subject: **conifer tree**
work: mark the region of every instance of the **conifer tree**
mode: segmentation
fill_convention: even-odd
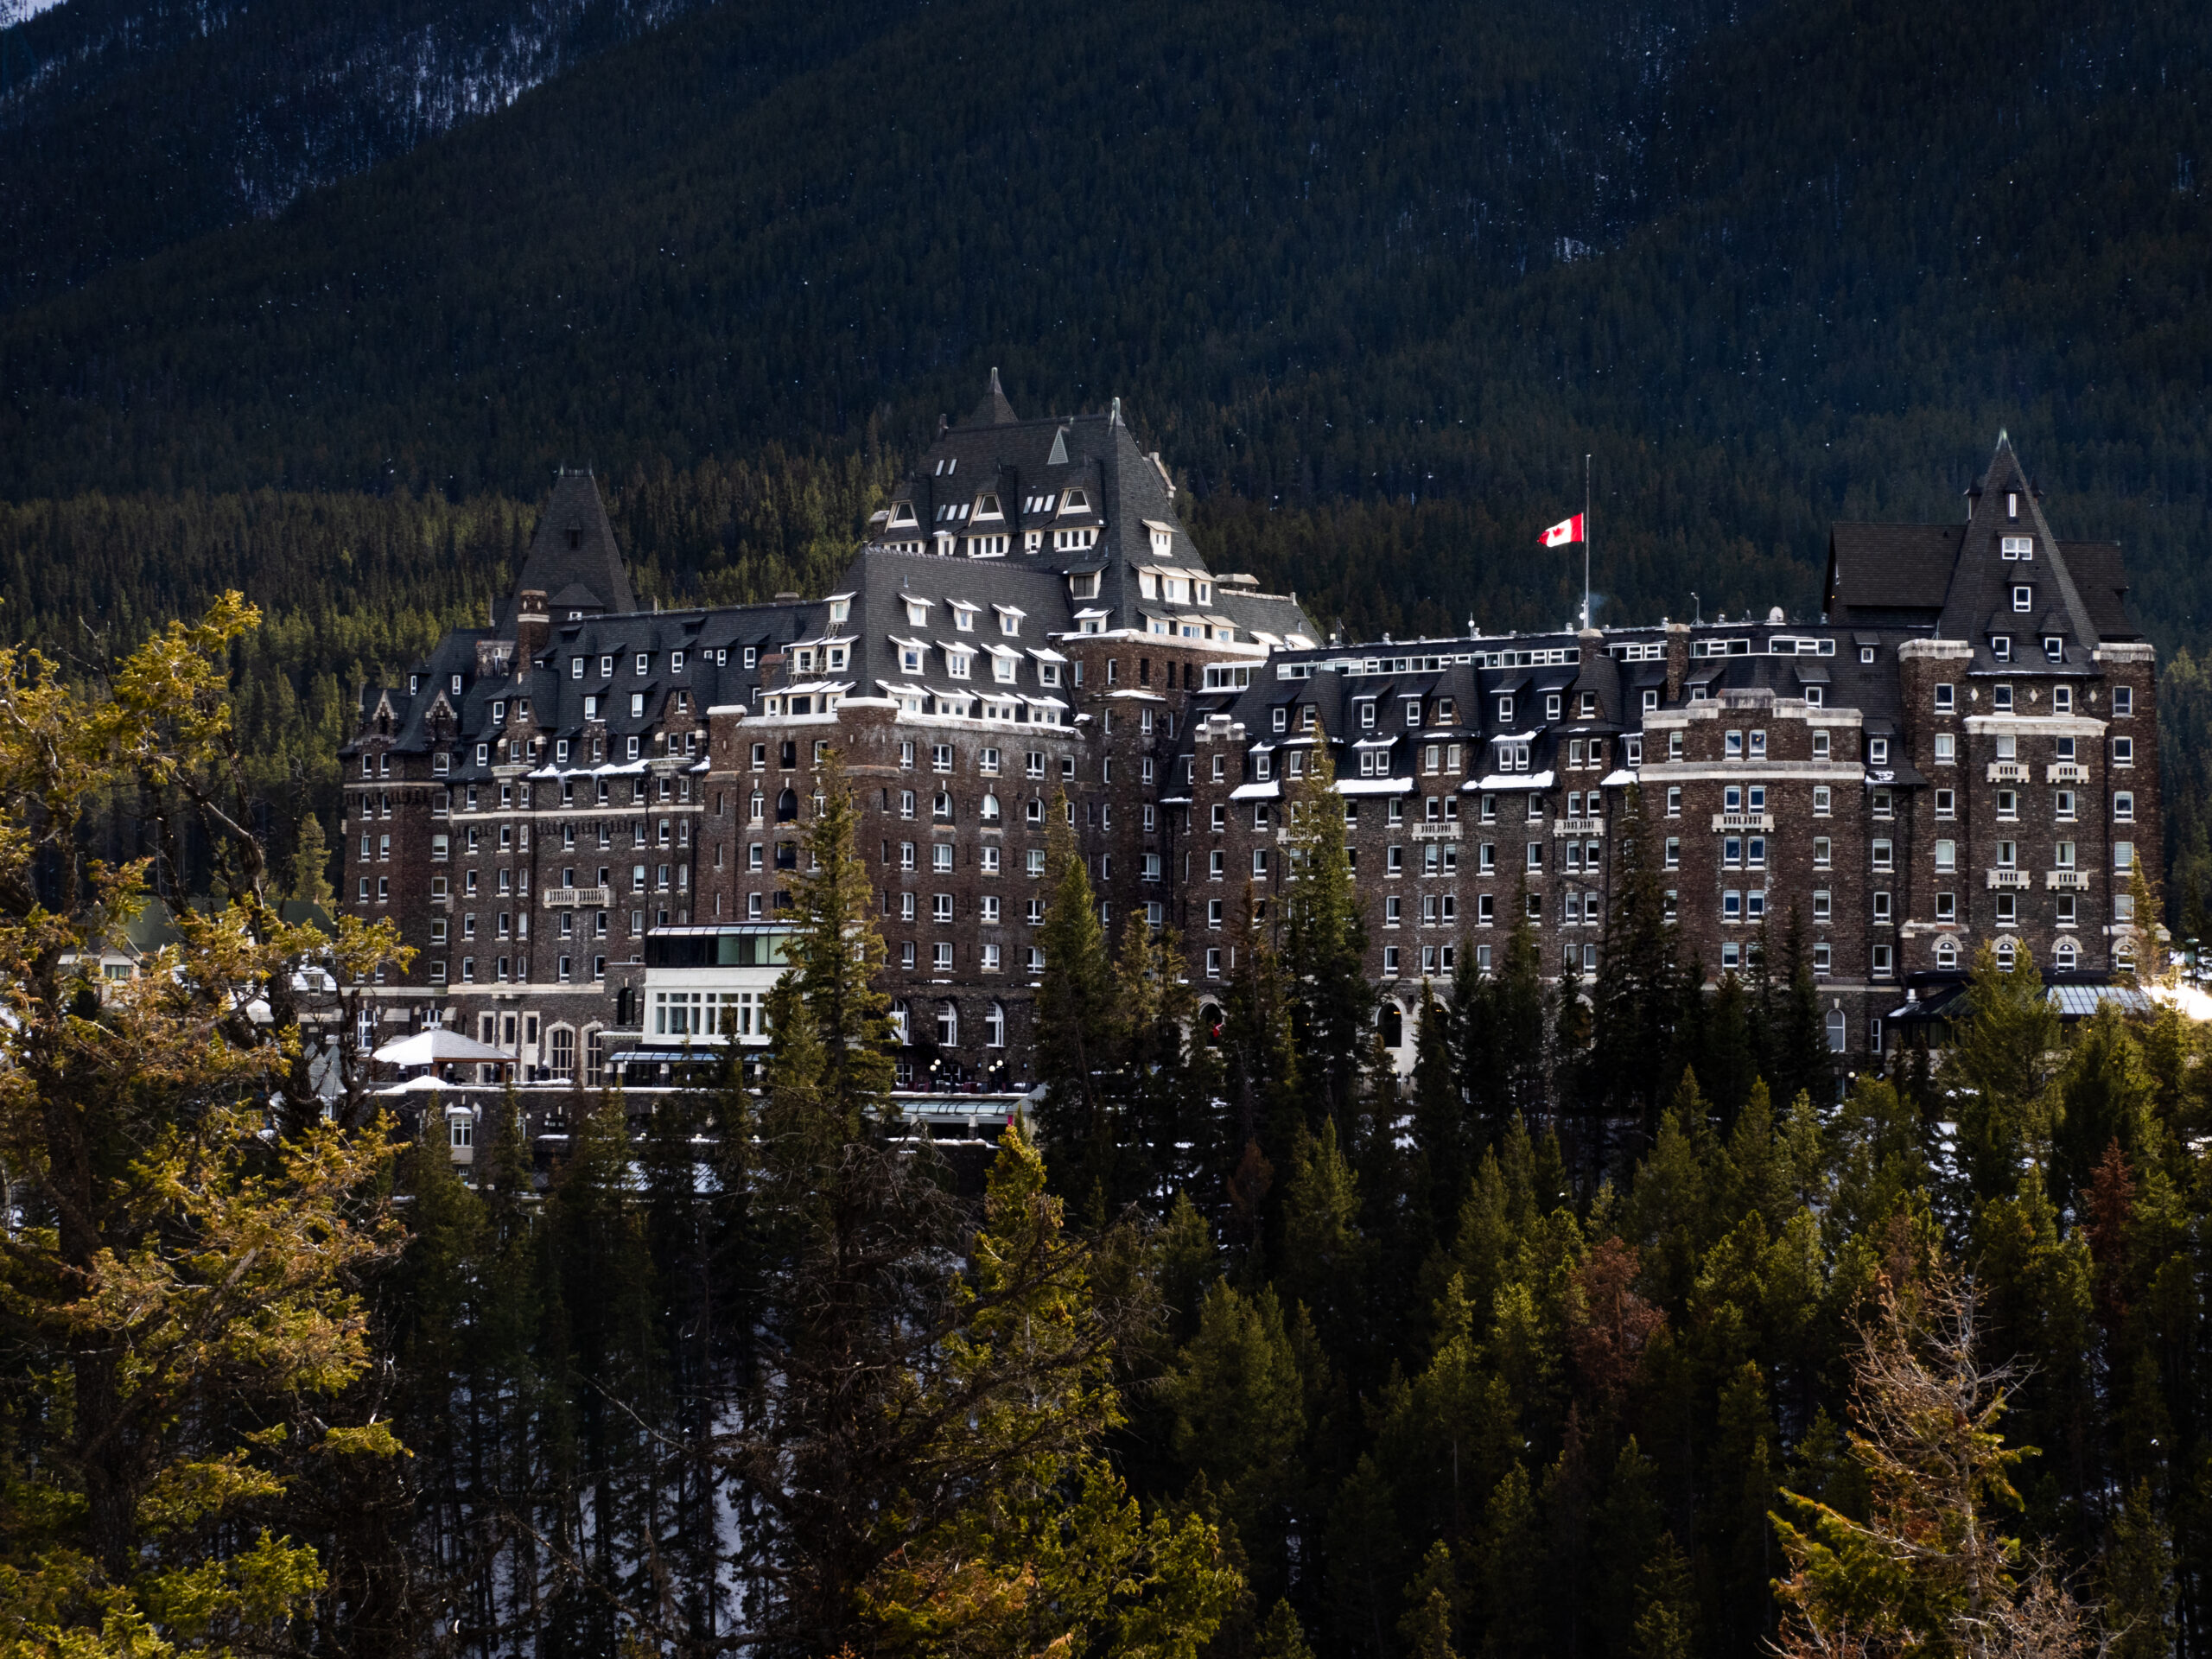
[[[1411,1082],[1411,1132],[1418,1164],[1412,1197],[1420,1211],[1421,1229],[1433,1236],[1444,1232],[1472,1173],[1470,1123],[1454,1039],[1452,1007],[1436,999],[1432,984],[1424,979],[1419,1010],[1416,1055]],[[1461,960],[1469,964],[1463,976],[1472,978],[1471,956],[1463,953]]]
[[[1023,1125],[1008,1126],[990,1170],[982,1225],[969,1247],[969,1265],[953,1287],[954,1323],[944,1338],[945,1364],[925,1373],[918,1397],[904,1408],[934,1427],[906,1482],[887,1526],[901,1535],[860,1593],[883,1647],[919,1654],[1104,1648],[1190,1658],[1205,1646],[1243,1587],[1211,1526],[1197,1516],[1144,1517],[1099,1451],[1103,1435],[1123,1421],[1111,1378],[1112,1337],[1095,1303],[1087,1252],[1062,1236],[1060,1201],[1046,1195],[1044,1161]]]
[[[1652,1131],[1666,1092],[1654,1058],[1669,1052],[1674,1046],[1673,1003],[1676,993],[1674,931],[1667,921],[1663,888],[1640,789],[1631,785],[1624,799],[1613,852],[1612,893],[1592,999],[1590,1090],[1594,1100],[1613,1113],[1637,1117]]]
[[[1048,830],[1048,872],[1052,891],[1039,937],[1046,962],[1036,1002],[1039,1071],[1047,1090],[1040,1118],[1063,1189],[1080,1194],[1106,1193],[1116,1185],[1116,1153],[1123,1130],[1116,1120],[1118,988],[1085,861],[1067,822],[1065,795],[1055,798]]]
[[[1786,1513],[1773,1518],[1790,1572],[1776,1587],[1785,1614],[1778,1647],[1783,1654],[1973,1652],[2032,1655],[2070,1653],[2081,1643],[2088,1618],[2056,1577],[2004,1530],[2005,1511],[2018,1504],[2012,1474],[2027,1454],[1999,1433],[2012,1373],[1981,1358],[1974,1303],[1942,1262],[1922,1257],[1905,1284],[1884,1286],[1877,1318],[1862,1330],[1855,1355],[1850,1455],[1868,1495],[1863,1518],[1820,1500],[1784,1491]]]
[[[1335,791],[1333,764],[1327,744],[1316,744],[1306,774],[1286,792],[1285,809],[1289,819],[1282,937],[1284,969],[1309,1101],[1309,1128],[1328,1117],[1350,1138],[1377,1001],[1364,963],[1367,938],[1363,911],[1350,869],[1344,799]]]
[[[1976,955],[1966,996],[1967,1012],[1945,1056],[1945,1079],[1958,1096],[1959,1157],[1975,1195],[1985,1199],[2011,1192],[2023,1156],[2047,1157],[2056,1107],[2051,1089],[2061,1031],[2058,1015],[2046,999],[2040,974],[2024,945],[2014,951],[2009,969],[1986,944]]]
[[[327,877],[329,850],[319,816],[308,811],[300,821],[288,896],[294,900],[318,906],[329,906],[334,895]]]

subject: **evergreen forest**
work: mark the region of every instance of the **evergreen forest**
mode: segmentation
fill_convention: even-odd
[[[309,1075],[315,1049],[354,1027],[352,987],[404,951],[389,922],[287,923],[234,716],[233,661],[261,619],[236,595],[153,635],[91,688],[41,654],[0,651],[0,974],[11,1015],[0,1027],[0,1649],[16,1659],[171,1654],[1214,1656],[1693,1656],[2202,1654],[2212,1591],[2212,1323],[2199,1290],[2212,1231],[2212,1038],[2165,1006],[2061,1021],[2031,960],[1984,955],[1941,1049],[1900,1048],[1886,1072],[1836,1077],[1793,926],[1714,990],[1678,951],[1634,814],[1598,980],[1544,982],[1524,922],[1497,967],[1421,1009],[1416,1065],[1402,1079],[1380,1048],[1341,817],[1322,775],[1287,804],[1300,880],[1252,932],[1218,1030],[1203,1027],[1170,940],[1137,930],[1109,957],[1084,864],[1064,826],[1052,848],[1039,1104],[981,1141],[937,1141],[898,1110],[882,944],[850,795],[834,777],[808,820],[788,957],[757,1074],[722,1061],[650,1100],[575,1088],[550,1160],[509,1092],[486,1091],[466,1171],[435,1109],[394,1115],[351,1062],[326,1103]],[[91,966],[148,894],[156,856],[115,866],[95,856],[104,796],[123,791],[205,838],[210,896],[150,973],[112,980]]]

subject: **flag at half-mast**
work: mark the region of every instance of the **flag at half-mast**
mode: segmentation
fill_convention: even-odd
[[[1548,529],[1542,534],[1541,545],[1548,548],[1586,541],[1584,514],[1578,514]]]

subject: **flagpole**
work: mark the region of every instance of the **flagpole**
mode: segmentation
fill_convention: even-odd
[[[1586,452],[1586,506],[1583,526],[1586,562],[1585,602],[1583,613],[1583,628],[1587,629],[1593,626],[1591,605],[1591,543],[1592,528],[1590,515],[1591,496],[1591,454]]]

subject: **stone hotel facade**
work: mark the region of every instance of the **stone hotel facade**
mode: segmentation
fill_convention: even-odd
[[[1387,1038],[1410,1065],[1421,983],[1485,970],[1522,906],[1552,972],[1596,972],[1627,792],[1637,788],[1675,924],[1715,978],[1797,917],[1839,1054],[1861,1058],[1894,1040],[1894,1018],[1957,983],[1979,945],[2030,950],[2051,976],[2098,982],[2132,961],[2131,864],[2161,848],[2152,652],[2128,618],[2118,546],[2062,541],[2005,441],[1953,525],[1835,525],[1822,615],[1378,644],[1325,643],[1295,600],[1207,567],[1176,515],[1167,469],[1109,414],[1016,419],[994,380],[983,404],[940,438],[880,512],[836,594],[679,613],[639,610],[593,480],[557,480],[518,583],[487,627],[454,632],[398,683],[364,690],[359,731],[346,748],[345,904],[363,917],[395,918],[416,958],[372,988],[385,1035],[442,1019],[508,1049],[523,1080],[601,1082],[628,1054],[633,1079],[702,1040],[754,1043],[821,761],[834,747],[861,803],[910,1086],[1025,1089],[1049,815],[1063,796],[1111,929],[1173,925],[1202,1000],[1236,971],[1245,885],[1272,902],[1282,881],[1283,792],[1328,745],[1348,820]]]

